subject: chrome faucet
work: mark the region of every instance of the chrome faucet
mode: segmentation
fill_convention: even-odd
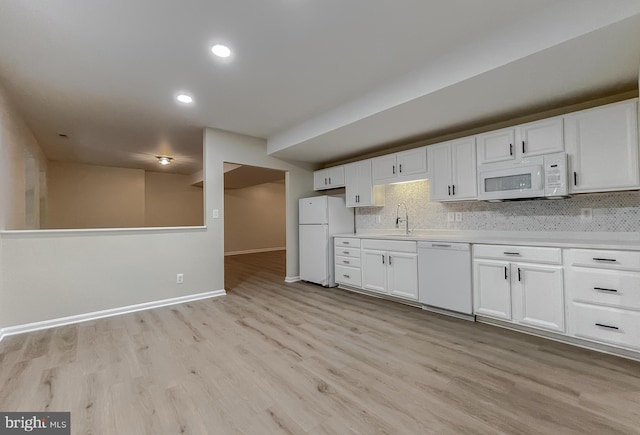
[[[405,203],[401,203],[397,205],[396,227],[397,228],[398,228],[400,223],[403,222],[405,223],[405,235],[409,235],[410,230],[409,229],[409,224],[408,211],[407,207]],[[404,205],[405,212],[405,216],[404,218],[400,218],[399,212],[399,208]]]

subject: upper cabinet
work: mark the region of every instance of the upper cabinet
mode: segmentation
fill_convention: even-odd
[[[339,188],[345,186],[345,170],[343,165],[320,170],[314,172],[314,190],[321,190]]]
[[[555,117],[517,126],[485,133],[477,136],[477,157],[478,165],[505,161],[522,159],[527,157],[564,151],[563,117]]]
[[[638,152],[638,106],[637,99],[572,113],[565,116],[565,128],[566,148],[569,164],[570,193],[581,193],[636,189],[640,188]]]
[[[372,178],[372,159],[356,162],[345,165],[345,181],[346,203],[347,207],[384,206],[384,186],[374,186]]]
[[[421,147],[372,159],[373,169],[373,181],[374,185],[420,180],[428,178],[427,152],[426,147]]]
[[[430,146],[429,150],[431,169],[430,195],[432,201],[453,201],[468,200],[477,198],[477,189],[476,146],[475,137],[470,137]]]

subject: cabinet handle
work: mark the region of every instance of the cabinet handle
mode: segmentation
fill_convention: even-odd
[[[344,260],[343,259],[343,263],[346,264],[350,264],[350,261]]]
[[[509,146],[510,157],[511,156],[513,156],[513,144],[510,143]]]
[[[452,246],[449,244],[437,244],[433,243],[432,246],[433,247],[449,248]]]
[[[324,184],[327,185],[327,178],[324,179]]]
[[[619,330],[619,327],[608,325],[600,323],[595,323],[595,327],[596,326],[609,329],[618,330]]]
[[[602,291],[616,293],[619,291],[615,289],[602,288],[600,287],[594,287],[594,290],[598,291]]]
[[[329,184],[331,184],[331,177],[329,177]]]
[[[522,153],[525,154],[525,142],[523,139],[522,144]]]
[[[342,250],[343,254],[349,254],[349,251],[343,251]]]
[[[596,261],[613,262],[617,262],[617,260],[616,259],[602,258],[597,257],[593,257],[593,260]]]
[[[455,196],[455,185],[452,185],[452,195]]]
[[[344,274],[343,273],[343,277],[349,279],[350,277],[350,275]]]
[[[399,164],[399,172],[402,173],[402,164]]]
[[[451,193],[451,187],[452,186],[448,185],[448,194],[450,197]]]
[[[518,280],[520,283],[521,279],[521,270],[522,269],[518,268]]]
[[[382,259],[382,264],[385,264],[385,255],[383,254],[381,255]]]
[[[396,171],[395,167],[396,168],[394,164],[392,167],[392,172],[395,176]]]
[[[574,186],[577,186],[577,172],[574,171],[573,174]]]
[[[391,265],[392,265],[392,256],[389,255],[388,260],[388,264]]]
[[[508,269],[505,265],[504,270],[504,279],[507,280],[508,278]]]
[[[512,252],[507,251],[503,252],[504,255],[508,255],[517,256],[522,255],[518,252]]]

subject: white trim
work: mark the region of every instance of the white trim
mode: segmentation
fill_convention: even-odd
[[[271,248],[263,248],[247,250],[237,251],[233,251],[225,252],[224,256],[228,256],[239,255],[257,253],[267,252],[280,251],[286,250],[286,247],[275,247]]]
[[[52,235],[83,234],[123,233],[150,233],[165,232],[188,231],[198,230],[199,231],[206,230],[208,226],[181,226],[177,227],[150,227],[128,228],[96,228],[74,229],[50,229],[28,230],[6,230],[0,231],[0,235],[6,237],[15,236]]]
[[[210,298],[214,298],[226,295],[226,291],[225,289],[207,292],[172,298],[149,302],[104,310],[54,319],[20,325],[7,327],[0,329],[0,342],[6,336],[14,335],[78,323],[140,311],[158,308],[173,305]]]
[[[294,276],[292,277],[285,277],[285,280],[283,280],[287,283],[293,283],[301,281],[301,280],[300,276]]]

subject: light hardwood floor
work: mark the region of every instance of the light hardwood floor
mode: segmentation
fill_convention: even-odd
[[[227,297],[174,306],[6,338],[0,345],[0,411],[71,411],[73,434],[382,434],[529,434],[589,434],[640,433],[640,363],[613,357],[489,326],[432,314],[414,308],[336,289],[327,289],[306,283],[284,284],[284,252],[227,257]]]

